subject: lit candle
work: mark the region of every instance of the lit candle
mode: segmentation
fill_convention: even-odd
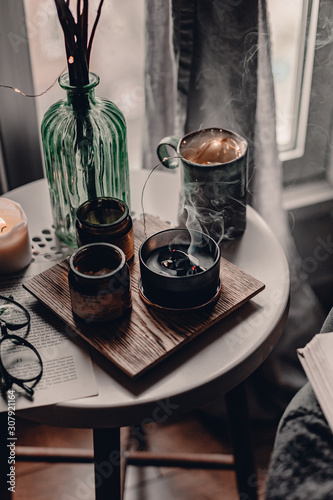
[[[27,219],[22,207],[17,203],[8,199],[0,197],[0,274],[9,274],[20,270],[27,266],[30,262],[32,257],[31,252],[31,247],[29,239]]]

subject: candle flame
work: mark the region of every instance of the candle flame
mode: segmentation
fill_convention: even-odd
[[[74,62],[74,58],[75,57],[71,56],[68,58],[68,63],[71,64],[75,63]]]
[[[0,217],[0,233],[2,233],[2,232],[7,226],[6,222]]]

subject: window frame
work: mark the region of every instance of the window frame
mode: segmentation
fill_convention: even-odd
[[[309,113],[310,99],[314,61],[319,7],[320,0],[303,0],[303,8],[301,22],[301,33],[298,50],[298,66],[296,69],[296,81],[294,93],[295,99],[295,103],[292,121],[292,136],[289,144],[280,147],[279,155],[280,161],[286,161],[302,157],[304,155],[307,130],[307,121]],[[299,94],[300,98],[296,99]]]
[[[328,43],[327,27],[321,19],[333,19],[333,4],[328,1],[313,0],[311,11],[319,6],[313,15],[312,24],[312,31],[311,50],[313,54],[311,85],[309,79],[307,83],[307,92],[310,97],[308,101],[308,111],[302,119],[303,132],[305,141],[302,145],[303,153],[301,157],[293,157],[283,162],[283,174],[285,189],[286,206],[290,207],[315,203],[317,198],[318,202],[333,198],[333,191],[331,187],[332,152],[330,148],[333,111],[333,87],[330,80],[330,73],[333,69],[332,52],[332,44]],[[314,27],[314,20],[316,20],[316,31]]]

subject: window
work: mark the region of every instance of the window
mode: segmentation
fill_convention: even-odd
[[[295,202],[295,192],[303,193],[298,201],[300,205],[333,198],[333,192],[330,186],[332,179],[331,126],[333,108],[332,103],[333,93],[330,75],[333,69],[331,42],[331,33],[333,6],[330,1],[308,0],[268,0],[272,37],[272,62],[276,99],[277,135],[280,152],[280,157],[283,162],[285,186],[293,189],[299,187],[291,196]]]
[[[286,186],[326,179],[326,168],[329,155],[329,136],[331,124],[333,93],[328,71],[329,58],[325,42],[316,43],[317,26],[319,6],[322,14],[319,24],[319,37],[325,36],[325,17],[332,19],[331,2],[315,0],[268,0],[272,37],[273,70],[276,92],[278,140],[281,158],[284,162],[284,177]],[[144,108],[144,84],[143,79],[144,57],[144,0],[104,1],[102,14],[94,42],[91,69],[101,76],[101,82],[97,90],[97,94],[115,101],[124,112],[127,123],[130,168],[140,168],[141,158],[141,126]],[[27,92],[31,92],[33,79],[35,94],[44,91],[65,67],[64,42],[53,1],[37,0],[16,0],[14,13],[13,1],[1,7],[1,22],[6,34],[6,47],[0,47],[0,57],[5,50],[11,54],[7,62],[14,58],[20,78],[16,79],[14,73],[8,73],[6,83],[12,83]],[[50,91],[30,104],[37,112],[36,134],[40,140],[39,125],[48,106],[64,95],[57,83]],[[93,19],[99,0],[91,0],[90,14]],[[31,69],[22,71],[23,64],[29,59],[30,49]],[[10,97],[12,110],[14,101],[18,102],[16,95]],[[3,149],[4,162],[7,164],[7,150]],[[320,91],[313,91],[316,85],[321,87]],[[22,5],[22,9],[18,11],[18,5]],[[309,139],[309,129],[313,137]],[[23,57],[24,50],[28,54]]]
[[[120,2],[116,0],[109,0],[103,4],[102,13],[95,36],[92,51],[90,70],[98,74],[102,80],[96,90],[96,94],[102,97],[106,97],[117,104],[124,113],[128,130],[128,143],[130,168],[139,168],[141,159],[141,120],[143,115],[144,103],[143,71],[144,63],[144,0],[124,0]],[[25,9],[35,93],[43,92],[62,71],[66,69],[66,61],[64,41],[54,2],[42,0],[24,0]],[[51,90],[44,95],[36,99],[38,121],[41,122],[44,113],[53,102],[64,97],[64,91],[56,84]],[[93,23],[100,0],[90,0],[90,28]]]
[[[316,37],[319,1],[312,2],[307,0],[268,0],[268,7],[270,18],[272,49],[272,67],[274,80],[276,101],[277,139],[279,146],[281,160],[287,160],[303,156],[306,136],[306,126],[309,107],[315,43]]]

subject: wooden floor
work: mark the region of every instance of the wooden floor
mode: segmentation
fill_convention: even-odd
[[[131,466],[127,470],[124,500],[237,500],[237,492],[234,471],[225,471],[186,470],[171,468],[155,468],[151,467],[139,468]],[[15,500],[94,500],[93,481],[93,464],[55,464],[18,462],[17,467]],[[147,427],[148,447],[154,451],[181,451],[221,453],[231,452],[226,423],[221,423],[199,412],[195,412],[164,424]],[[66,429],[44,426],[18,419],[17,424],[18,438],[17,445],[73,447],[92,448],[92,434],[91,430]],[[265,482],[267,466],[272,448],[276,429],[275,425],[256,425],[251,429],[258,475],[258,483],[261,499],[265,498]]]

